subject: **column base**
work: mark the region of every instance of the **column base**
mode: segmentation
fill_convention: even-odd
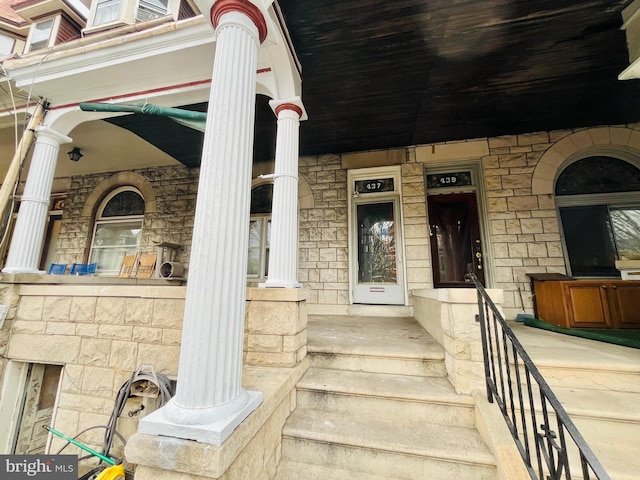
[[[265,281],[267,282],[257,284],[259,288],[301,288],[304,286],[300,283],[295,281],[270,280]]]
[[[181,407],[172,399],[164,406],[158,410],[144,417],[139,423],[138,431],[142,433],[180,438],[220,446],[239,425],[262,403],[263,397],[261,392],[244,390],[237,398],[228,403],[211,408],[193,409]]]

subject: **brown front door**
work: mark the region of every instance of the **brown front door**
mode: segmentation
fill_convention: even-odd
[[[474,273],[483,285],[485,281],[484,274],[484,262],[478,216],[476,193],[458,193],[443,195],[431,195],[427,197],[434,287],[440,288],[473,286],[465,278],[466,273]]]

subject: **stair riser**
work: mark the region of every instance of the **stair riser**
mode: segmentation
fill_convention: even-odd
[[[403,479],[393,478],[386,476],[371,475],[360,472],[355,472],[351,470],[338,469],[329,467],[325,465],[316,465],[283,460],[278,466],[277,472],[275,480],[354,480],[355,477],[358,480],[405,480]]]
[[[423,423],[447,426],[456,425],[454,426],[475,427],[474,408],[468,405],[442,404],[399,399],[363,396],[358,396],[307,390],[297,390],[297,404],[299,408],[340,413],[348,413],[358,416],[369,416],[381,418],[396,418],[401,421],[411,418],[415,420],[416,424]]]
[[[283,458],[304,462],[330,466],[354,471],[354,478],[357,478],[357,472],[363,472],[382,476],[421,480],[427,479],[432,480],[494,480],[498,477],[494,465],[476,465],[450,461],[436,458],[421,457],[399,453],[340,445],[321,443],[308,440],[285,437],[282,446]]]
[[[640,439],[640,424],[636,423],[627,423],[603,419],[599,419],[570,416],[580,432],[588,443],[595,442],[610,443],[626,445],[639,445]]]
[[[552,388],[556,387],[575,388],[595,390],[605,390],[612,391],[640,393],[640,373],[617,371],[606,371],[572,368],[545,366],[537,366],[543,377]]]
[[[381,373],[426,376],[442,377],[446,376],[446,368],[443,361],[433,360],[422,360],[356,356],[329,354],[314,353],[309,356],[310,360],[310,365],[314,367]]]

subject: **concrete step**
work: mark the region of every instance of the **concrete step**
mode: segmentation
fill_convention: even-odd
[[[640,450],[640,393],[559,387],[552,389],[587,442],[616,443],[623,445],[634,445]]]
[[[335,468],[323,465],[318,465],[288,460],[283,460],[278,467],[277,473],[274,480],[355,480],[403,480],[396,477],[383,476],[358,472],[357,473],[352,470]]]
[[[402,418],[410,418],[420,424],[424,423],[473,427],[475,423],[473,399],[469,396],[457,395],[447,378],[441,378],[360,372],[311,367],[297,385],[297,404],[299,408],[361,416],[370,416],[380,418],[396,418],[400,412]]]
[[[640,409],[640,394],[629,392],[619,392],[603,390],[583,389],[572,387],[552,387],[553,390],[582,436],[613,480],[629,480],[637,478],[640,470]],[[579,456],[576,449],[571,448],[570,459],[572,471],[580,472]],[[540,424],[542,416],[539,401],[536,401],[536,414]],[[550,414],[550,424],[557,433],[555,415]]]
[[[310,317],[308,328],[308,352],[310,356],[310,365],[321,368],[394,374],[433,376],[446,376],[446,369],[444,363],[444,350],[414,319],[403,317],[394,318],[382,317],[350,317],[329,316],[325,317]]]
[[[548,383],[553,388],[576,388],[608,391],[640,393],[640,351],[636,349],[565,335],[525,326],[521,324],[509,323],[512,329]]]
[[[368,415],[360,416],[297,408],[287,422],[283,430],[283,460],[300,462],[352,471],[352,478],[359,478],[360,472],[364,475],[376,475],[388,478],[444,480],[454,478],[462,480],[488,480],[497,478],[494,458],[475,429],[464,427],[423,424],[408,417],[402,420],[385,418],[375,418]]]

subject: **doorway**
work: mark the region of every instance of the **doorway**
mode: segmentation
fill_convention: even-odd
[[[350,183],[353,192],[350,211],[350,251],[352,304],[405,305],[405,285],[402,261],[402,236],[399,187],[399,171],[395,168],[349,171]]]
[[[62,367],[59,365],[29,364],[27,376],[18,424],[17,432],[13,454],[45,454],[46,444],[48,433],[43,427],[51,425],[59,386]]]
[[[470,287],[474,285],[464,276],[468,273],[474,273],[481,283],[485,285],[485,269],[476,192],[427,195],[430,240],[434,288]]]

